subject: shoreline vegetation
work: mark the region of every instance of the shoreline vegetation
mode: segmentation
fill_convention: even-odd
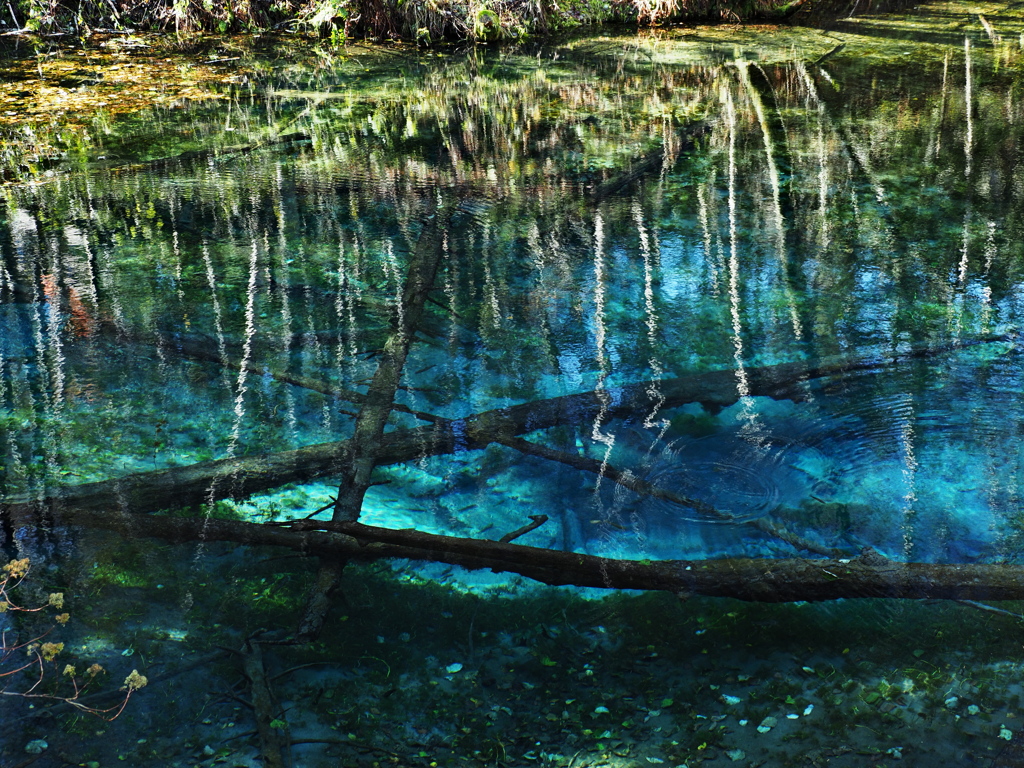
[[[453,42],[498,43],[547,35],[585,26],[609,24],[649,27],[698,22],[778,22],[813,23],[868,12],[887,12],[908,5],[907,0],[229,0],[220,3],[209,0],[11,0],[0,15],[0,35],[72,35],[83,38],[95,33],[161,32],[230,34],[275,31],[305,32],[340,43],[350,40],[414,43],[424,47]]]

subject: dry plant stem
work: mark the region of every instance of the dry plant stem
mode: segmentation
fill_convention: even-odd
[[[37,650],[31,650],[29,662],[15,669],[0,672],[0,679],[13,676],[32,667],[39,667],[39,672],[34,683],[26,690],[0,690],[0,695],[32,699],[38,702],[35,706],[40,707],[45,704],[54,707],[58,705],[66,705],[86,714],[111,722],[119,718],[127,705],[133,690],[128,689],[119,703],[111,707],[104,709],[89,706],[86,700],[90,700],[101,694],[96,694],[83,698],[82,691],[77,680],[72,676],[71,683],[75,691],[69,695],[63,696],[52,693],[36,693],[35,690],[42,684],[46,677],[46,669],[42,654]],[[29,641],[7,647],[5,636],[0,644],[0,665],[16,651],[31,647],[49,633],[47,632]],[[38,718],[45,710],[33,714],[31,718]]]
[[[16,691],[0,690],[0,695],[16,696],[29,698],[33,696],[32,692],[43,681],[45,673],[42,657],[37,653],[29,653],[30,660],[15,669],[5,671],[0,677],[6,677],[15,675],[31,667],[39,666],[37,679],[27,691]],[[0,656],[0,660],[6,660],[10,653],[27,647],[30,643],[24,643],[9,648],[5,646],[3,647],[4,654]]]
[[[45,680],[45,670],[42,656],[35,651],[33,659],[29,664],[10,673],[19,672],[30,666],[39,665],[39,673],[37,679],[27,691],[16,691],[0,690],[0,695],[13,696],[55,705],[62,704],[73,707],[81,712],[95,716],[110,722],[118,718],[125,708],[133,693],[132,689],[125,690],[123,699],[117,704],[106,709],[102,709],[85,704],[81,699],[81,690],[78,685],[77,681],[72,680],[74,691],[73,695],[65,696],[43,693],[34,693],[35,689]],[[39,717],[38,712],[31,717]]]
[[[37,693],[36,691],[46,678],[46,662],[53,660],[63,647],[61,643],[53,656],[44,658],[46,644],[39,643],[52,632],[52,627],[28,640],[8,645],[6,629],[0,635],[0,680],[10,678],[32,667],[38,667],[38,672],[33,683],[25,690],[0,689],[0,695],[11,696],[35,700],[40,704],[48,703],[52,705],[63,704],[71,706],[82,712],[110,721],[115,720],[124,709],[134,690],[129,687],[120,703],[105,709],[89,706],[83,699],[83,688],[73,673],[68,677],[73,690],[70,695],[59,695],[51,693]],[[25,567],[11,584],[12,575],[9,573],[0,580],[0,603],[4,603],[4,611],[11,613],[38,613],[49,607],[51,602],[35,608],[27,608],[13,603],[10,597],[10,591],[18,587],[27,577],[29,570],[25,559]],[[2,667],[11,659],[24,657],[27,650],[28,661],[9,669]],[[19,561],[11,561],[4,569],[8,568]]]

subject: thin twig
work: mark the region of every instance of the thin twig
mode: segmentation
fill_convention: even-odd
[[[544,524],[549,518],[545,515],[530,515],[529,518],[532,522],[501,537],[498,541],[505,543],[509,543]]]
[[[960,604],[971,608],[1009,617],[1020,620],[1024,620],[1024,615],[1016,613],[980,602],[966,599],[963,599],[954,601]]]
[[[394,757],[399,758],[403,757],[399,753],[383,748],[347,739],[337,739],[322,738],[318,739],[294,739],[290,741],[292,746],[304,744],[338,744],[350,746],[356,749],[385,754]]]
[[[341,662],[331,661],[318,661],[298,665],[285,670],[270,678],[267,679],[272,682],[277,680],[293,672],[306,668],[317,666],[338,664]]]
[[[317,515],[327,511],[333,508],[336,503],[336,498],[331,498],[331,500],[325,505],[311,513],[302,519],[311,519]]]

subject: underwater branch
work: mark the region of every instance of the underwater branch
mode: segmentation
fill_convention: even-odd
[[[772,537],[788,543],[796,549],[826,556],[839,556],[841,551],[799,535],[766,518],[736,521],[711,505],[697,499],[689,498],[646,481],[627,470],[623,471],[603,461],[537,444],[519,437],[514,437],[495,441],[526,454],[568,465],[580,470],[598,475],[641,495],[661,499],[685,508],[691,508],[715,520],[750,526]]]

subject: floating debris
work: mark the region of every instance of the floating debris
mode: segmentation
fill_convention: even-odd
[[[772,716],[766,716],[757,727],[757,731],[762,734],[768,732],[778,724],[778,719]]]

